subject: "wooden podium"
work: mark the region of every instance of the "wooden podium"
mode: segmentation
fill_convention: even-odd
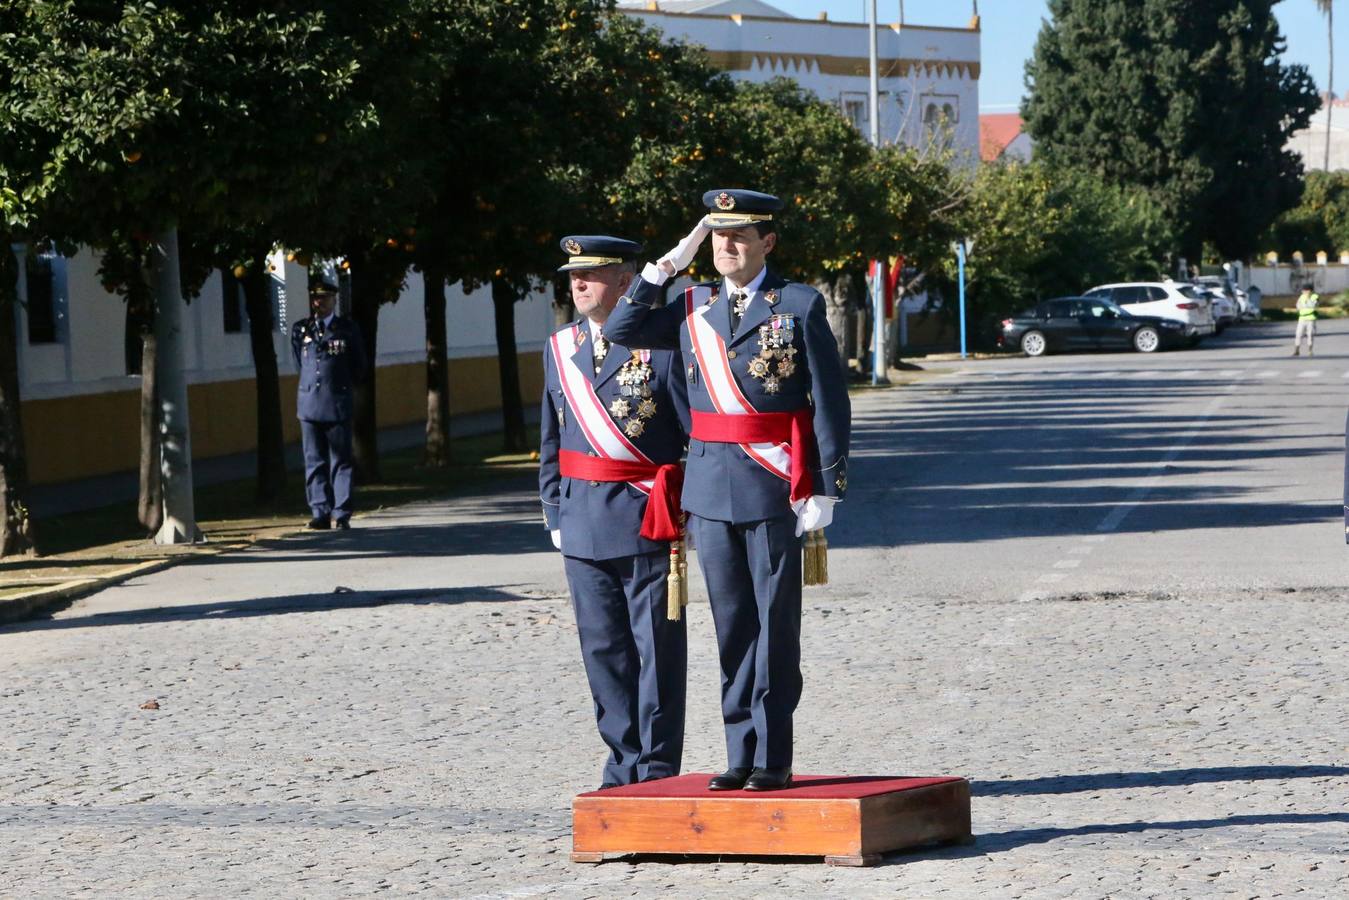
[[[820,856],[830,865],[864,866],[876,864],[884,853],[928,844],[972,841],[969,782],[957,777],[826,776],[798,775],[788,789],[764,792],[712,792],[706,786],[711,774],[686,775],[577,795],[573,803],[573,861],[595,863],[629,854],[679,854]]]

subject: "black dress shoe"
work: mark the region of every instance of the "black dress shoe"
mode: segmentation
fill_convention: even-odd
[[[608,782],[604,782],[599,786],[598,790],[605,790],[619,787],[618,783]]]
[[[342,530],[349,530],[351,526],[348,518],[343,518],[335,521],[333,526],[337,529]]]
[[[784,768],[755,768],[744,785],[744,789],[750,791],[763,791],[780,789],[788,787],[792,780],[792,773],[790,769]]]
[[[311,530],[327,530],[331,527],[329,518],[325,516],[316,516],[308,522],[306,527]]]
[[[753,770],[748,767],[732,767],[722,773],[711,778],[708,784],[708,789],[714,791],[740,790],[744,787]]]

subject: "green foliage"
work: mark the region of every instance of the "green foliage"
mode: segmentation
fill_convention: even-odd
[[[1204,240],[1211,241],[1225,258],[1245,258],[1257,249],[1257,238],[1280,213],[1297,203],[1301,185],[1301,161],[1285,148],[1289,135],[1306,125],[1320,102],[1304,66],[1286,66],[1279,60],[1285,45],[1272,12],[1273,0],[1049,0],[1051,18],[1042,28],[1026,77],[1029,95],[1021,110],[1039,155],[1053,163],[1081,169],[1117,185],[1146,188],[1155,198],[1185,251],[1195,259]]]
[[[1276,251],[1282,259],[1289,259],[1295,251],[1301,251],[1309,258],[1318,251],[1324,250],[1333,257],[1343,250],[1349,249],[1349,172],[1339,171],[1330,172],[1312,171],[1307,174],[1304,190],[1300,204],[1280,216],[1263,238],[1259,249]]]
[[[1044,163],[1008,163],[984,166],[976,176],[965,217],[974,245],[967,262],[967,283],[983,314],[996,315],[1012,312],[1045,297],[1077,294],[1098,283],[1158,277],[1157,262],[1170,238],[1162,212],[1145,192],[1112,187],[1087,174],[1058,169]],[[955,262],[946,262],[946,279],[955,279]]]

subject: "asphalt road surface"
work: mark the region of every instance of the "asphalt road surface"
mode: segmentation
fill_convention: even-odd
[[[831,584],[807,590],[803,640],[806,691],[797,718],[797,771],[848,774],[959,774],[972,779],[975,845],[896,853],[875,869],[831,869],[809,860],[646,860],[589,866],[570,863],[570,797],[597,785],[601,762],[559,559],[550,549],[529,484],[357,518],[352,532],[309,535],[175,568],[102,592],[48,617],[0,628],[0,896],[362,896],[377,892],[434,896],[1249,897],[1349,895],[1349,662],[1341,490],[1344,420],[1349,401],[1349,326],[1323,321],[1315,358],[1291,358],[1291,325],[1243,326],[1192,351],[1148,355],[1122,353],[970,362],[914,386],[856,394],[851,492],[830,532]],[[712,626],[696,576],[690,618],[690,703],[685,771],[717,771],[723,764]]]

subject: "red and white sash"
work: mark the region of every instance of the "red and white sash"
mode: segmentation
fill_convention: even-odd
[[[592,449],[598,456],[606,459],[655,464],[636,447],[618,427],[597,395],[591,381],[572,359],[580,344],[580,326],[574,325],[553,335],[550,341],[556,365],[568,405]],[[649,495],[655,482],[651,480],[627,482],[641,492]]]
[[[693,349],[714,407],[720,415],[748,415],[758,413],[742,392],[729,364],[726,343],[706,318],[712,308],[706,303],[712,292],[711,286],[694,286],[685,290],[686,317]],[[741,443],[740,447],[753,459],[770,472],[789,482],[792,478],[790,449],[787,443]]]

